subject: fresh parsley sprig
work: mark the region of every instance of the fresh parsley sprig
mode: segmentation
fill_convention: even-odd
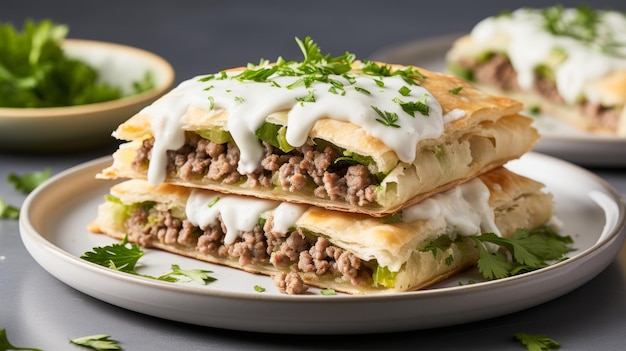
[[[573,250],[568,246],[574,242],[570,236],[561,236],[548,226],[544,226],[533,230],[518,229],[510,238],[500,237],[492,233],[487,233],[469,237],[476,242],[480,257],[477,265],[480,273],[487,279],[499,279],[546,267],[552,262],[566,259],[565,254]],[[504,248],[506,252],[500,250],[490,254],[485,248],[483,243],[492,243]]]
[[[213,271],[196,269],[192,270],[183,270],[176,264],[171,265],[172,271],[158,277],[141,274],[136,270],[136,266],[140,258],[144,255],[144,251],[135,243],[129,243],[126,236],[119,243],[115,243],[104,247],[94,247],[92,251],[85,252],[80,258],[85,260],[114,270],[161,281],[174,282],[178,281],[183,277],[200,284],[205,285],[217,279],[208,275]]]

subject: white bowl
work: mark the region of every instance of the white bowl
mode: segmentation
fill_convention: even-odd
[[[111,133],[121,123],[161,96],[172,87],[174,80],[174,70],[166,60],[145,50],[118,44],[88,40],[66,39],[62,45],[68,56],[80,59],[96,69],[102,82],[121,88],[123,92],[131,92],[132,82],[141,80],[148,70],[152,74],[154,85],[152,89],[136,94],[105,102],[74,106],[43,108],[0,108],[0,150],[39,152],[50,152],[71,150],[103,144],[112,141]]]

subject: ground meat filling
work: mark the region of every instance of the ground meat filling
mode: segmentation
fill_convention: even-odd
[[[185,145],[176,151],[168,151],[167,173],[177,174],[183,180],[190,181],[206,179],[230,185],[246,178],[255,186],[266,187],[279,186],[288,191],[309,193],[317,197],[345,201],[356,206],[366,206],[375,201],[375,189],[380,183],[376,176],[372,174],[366,166],[345,161],[335,162],[342,155],[329,146],[319,151],[312,140],[288,153],[284,152],[264,142],[265,154],[260,167],[253,173],[242,175],[237,170],[240,152],[237,146],[233,143],[218,144],[203,138],[195,133],[187,133]],[[154,138],[143,140],[142,146],[137,152],[133,167],[140,169],[145,168],[149,161],[154,142]]]
[[[491,85],[506,91],[514,91],[520,89],[517,81],[517,74],[510,61],[505,55],[497,54],[485,61],[480,63],[465,61],[461,64],[472,71],[472,77],[476,82]],[[583,101],[578,104],[578,109],[591,120],[593,124],[609,130],[616,130],[619,119],[619,114],[615,109],[595,103],[587,101]],[[537,75],[534,84],[534,89],[547,100],[557,104],[564,104],[564,99],[560,94],[554,81],[541,76]]]
[[[272,277],[280,291],[289,294],[302,294],[309,289],[298,273],[308,273],[335,278],[342,277],[355,285],[366,285],[371,283],[372,269],[368,264],[347,251],[335,246],[326,238],[307,235],[300,230],[283,233],[273,231],[273,217],[269,217],[263,226],[256,225],[252,231],[242,233],[233,244],[224,244],[226,230],[220,219],[218,225],[209,226],[203,229],[194,226],[188,221],[175,218],[167,211],[160,211],[153,208],[139,206],[133,209],[125,223],[129,238],[145,247],[153,247],[155,242],[182,247],[187,250],[194,250],[202,254],[237,260],[240,265],[259,264],[270,264],[285,271]]]

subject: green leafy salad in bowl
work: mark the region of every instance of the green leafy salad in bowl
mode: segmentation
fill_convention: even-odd
[[[159,97],[173,85],[174,71],[170,64],[161,57],[141,49],[118,44],[89,40],[67,39],[68,26],[44,20],[37,22],[28,19],[20,31],[11,24],[0,22],[0,150],[52,151],[73,149],[102,143],[111,139],[110,135],[116,126]]]

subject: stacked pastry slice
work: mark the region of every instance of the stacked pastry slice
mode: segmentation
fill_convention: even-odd
[[[553,217],[552,198],[539,183],[506,170],[502,165],[532,149],[538,136],[529,119],[518,114],[523,106],[514,100],[485,94],[458,78],[416,68],[355,60],[352,54],[335,57],[319,54],[319,49],[309,38],[298,42],[306,56],[302,62],[276,61],[189,79],[120,126],[113,135],[125,141],[113,156],[113,163],[98,175],[102,178],[131,178],[111,188],[111,197],[101,205],[91,230],[164,250],[252,272],[272,275],[280,288],[289,293],[303,293],[309,285],[352,293],[366,293],[415,290],[432,284],[477,263],[478,249],[469,236],[487,232],[508,236],[517,228],[532,229],[545,224]]]

